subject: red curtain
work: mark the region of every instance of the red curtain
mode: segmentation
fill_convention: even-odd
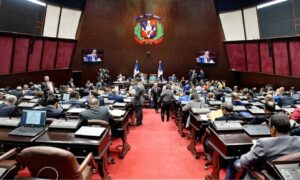
[[[299,77],[300,77],[300,41],[291,41],[290,44],[290,49],[291,65],[291,69],[292,73],[291,71],[292,76]]]
[[[47,40],[45,40],[43,56],[42,63],[42,70],[45,70],[54,69],[54,64],[56,53],[56,51],[57,41]]]
[[[0,37],[0,55],[1,53],[0,60],[0,74],[6,74],[10,73],[11,62],[11,58],[13,46],[13,37]]]
[[[274,58],[275,68],[275,74],[280,75],[284,75],[288,76],[289,74],[289,66],[288,57],[287,42],[274,42],[273,45]]]
[[[29,56],[28,69],[28,71],[36,71],[40,70],[40,64],[42,56],[42,50],[43,44],[43,40],[35,40],[34,42],[34,46],[33,46],[34,48],[32,52]]]
[[[28,38],[17,38],[15,44],[14,56],[13,73],[22,72],[26,72],[26,67],[28,52],[29,45],[30,39]]]
[[[272,58],[269,53],[269,50],[268,43],[264,42],[262,43],[260,43],[260,50],[261,64],[262,72],[265,73],[271,73],[272,75],[273,71],[273,65]]]
[[[226,44],[226,48],[229,62],[230,66],[230,67],[232,70],[241,71],[246,71],[245,54],[244,50],[244,46],[243,43],[238,43],[236,44]]]
[[[59,46],[57,54],[56,68],[60,69],[63,68],[68,68],[70,64],[72,57],[73,52],[75,45],[75,43],[73,42],[61,42],[60,40],[59,45]]]
[[[247,59],[247,63],[248,71],[251,72],[258,72],[260,71],[259,62],[258,45],[258,43],[256,42],[252,43],[246,43],[246,49]]]

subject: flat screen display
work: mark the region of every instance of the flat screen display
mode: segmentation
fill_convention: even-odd
[[[83,62],[86,63],[99,63],[103,61],[103,52],[104,54],[103,50],[96,48],[86,48],[82,50],[82,54]]]
[[[216,64],[218,59],[217,56],[217,50],[201,50],[197,53],[196,54],[196,62],[199,64],[203,64],[212,65]]]

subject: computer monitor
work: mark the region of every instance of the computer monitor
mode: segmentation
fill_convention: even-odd
[[[46,120],[46,111],[36,110],[24,110],[22,114],[21,121],[20,125],[23,126],[45,126]]]
[[[300,94],[296,93],[295,94],[294,93],[292,97],[294,98],[292,99],[299,100],[300,98]]]
[[[232,103],[232,97],[230,96],[225,96],[224,98],[224,102],[228,103]]]
[[[63,93],[62,100],[64,101],[68,101],[70,98],[70,94],[68,93]]]

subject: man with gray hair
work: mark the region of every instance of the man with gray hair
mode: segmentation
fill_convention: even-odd
[[[86,111],[81,112],[79,116],[81,120],[86,121],[91,119],[95,119],[107,121],[108,122],[111,117],[110,113],[109,112],[107,107],[103,106],[99,106],[99,100],[95,98],[91,98],[88,102],[89,106],[89,109],[85,110]]]
[[[13,95],[6,95],[5,100],[5,102],[1,104],[0,105],[0,117],[7,117],[18,116],[18,110],[16,106],[15,105],[17,101],[17,97]]]

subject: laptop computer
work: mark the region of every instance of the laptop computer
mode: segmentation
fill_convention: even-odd
[[[20,127],[17,128],[10,132],[9,131],[9,135],[22,136],[26,136],[33,137],[37,135],[42,132],[45,128],[46,120],[46,111],[34,110],[24,110],[21,117]]]
[[[212,124],[215,130],[220,132],[223,131],[243,131],[244,127],[239,123],[241,122],[229,121],[213,121]]]
[[[225,96],[224,98],[224,102],[228,103],[232,103],[232,97],[230,96]]]
[[[58,120],[54,120],[50,125],[49,128],[54,129],[65,129],[76,130],[79,126],[81,122],[81,120],[70,120],[60,119],[56,119]]]
[[[68,93],[63,93],[62,97],[62,101],[66,101],[70,100],[70,94]]]
[[[252,108],[247,110],[249,111],[249,112],[254,115],[263,114],[265,114],[265,111],[263,109],[255,108],[256,109]]]
[[[298,100],[300,99],[300,94],[296,93],[292,95],[293,99]]]
[[[268,136],[272,135],[270,133],[269,127],[262,125],[247,125],[246,127],[245,125],[244,131],[250,136]]]

